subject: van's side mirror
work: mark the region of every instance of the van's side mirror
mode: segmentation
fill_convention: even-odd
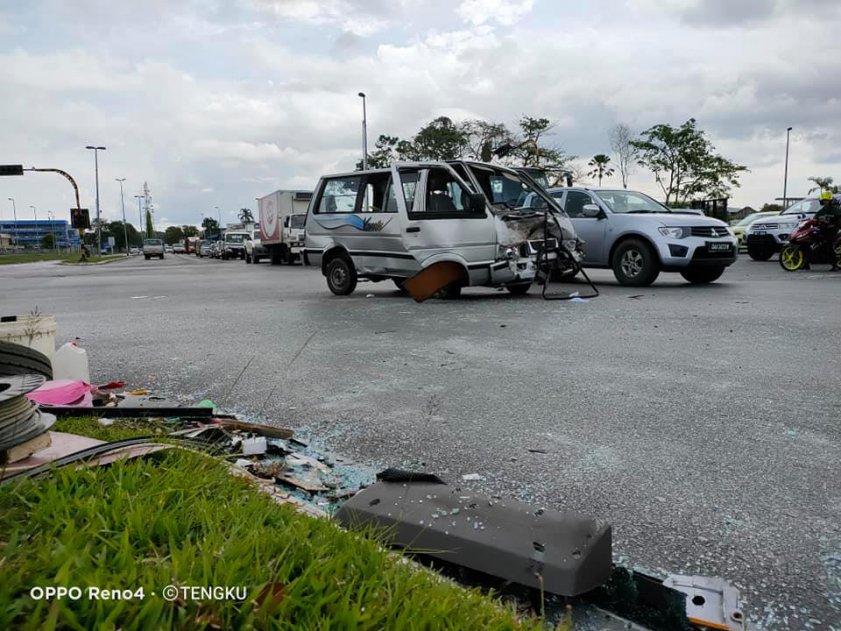
[[[598,205],[592,203],[583,205],[582,210],[582,216],[589,218],[602,218],[602,212]]]
[[[484,214],[485,210],[485,198],[483,194],[479,193],[471,193],[468,197],[468,212],[476,214]]]

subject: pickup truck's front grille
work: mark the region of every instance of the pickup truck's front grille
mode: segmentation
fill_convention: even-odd
[[[730,235],[726,228],[722,227],[708,226],[694,226],[690,228],[691,236],[697,237],[714,238],[722,238],[729,237]]]
[[[751,230],[755,231],[756,230],[776,230],[780,227],[778,223],[760,223],[758,224],[756,223],[751,225]]]

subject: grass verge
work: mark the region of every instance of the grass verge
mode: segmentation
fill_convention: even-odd
[[[5,580],[0,581],[0,628],[31,629],[75,628],[172,629],[242,628],[319,629],[500,629],[541,628],[539,619],[520,619],[513,610],[476,591],[461,588],[384,550],[374,540],[340,531],[330,522],[302,516],[257,491],[251,482],[231,475],[223,463],[205,455],[179,449],[162,452],[156,459],[119,462],[107,468],[61,469],[48,478],[0,487],[0,566]],[[181,593],[171,602],[162,596],[166,585],[241,588],[246,597],[227,601]],[[81,587],[80,599],[36,600],[29,593],[35,586]],[[131,590],[133,597],[106,601],[91,598],[87,588]],[[139,428],[117,421],[107,439],[125,438]],[[62,421],[62,429],[77,428],[90,421]]]
[[[78,253],[74,254],[60,254],[41,252],[43,253],[5,254],[0,255],[0,265],[7,264],[13,264],[28,263],[44,261],[59,261],[68,264],[79,264],[80,256]],[[88,260],[89,263],[100,263],[125,258],[125,255],[107,255],[105,256],[91,256]]]

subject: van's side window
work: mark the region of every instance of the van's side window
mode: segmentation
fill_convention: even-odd
[[[415,194],[419,178],[419,173],[416,171],[401,171],[400,175],[405,202],[408,213],[414,212]]]
[[[368,213],[397,212],[396,202],[391,185],[391,177],[390,173],[385,172],[383,173],[373,173],[366,176],[366,180],[365,191],[363,195],[361,212]]]
[[[351,177],[340,178],[329,180],[325,183],[317,211],[319,213],[351,213],[355,212],[357,200],[361,182],[361,176],[349,176]]]
[[[425,209],[427,213],[467,213],[468,203],[467,193],[448,170],[439,168],[431,168],[428,173],[427,182],[427,191]]]

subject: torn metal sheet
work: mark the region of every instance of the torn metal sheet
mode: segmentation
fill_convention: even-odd
[[[257,423],[253,423],[231,419],[217,417],[213,419],[213,423],[218,426],[230,431],[236,430],[250,432],[271,438],[282,439],[288,439],[292,438],[294,434],[292,430]]]
[[[595,521],[576,514],[540,509],[517,501],[498,501],[446,485],[419,482],[401,483],[379,482],[359,493],[343,505],[335,517],[348,529],[379,527],[390,544],[527,586],[566,596],[575,596],[596,588],[610,577],[612,565],[611,526],[598,527]]]
[[[687,617],[692,624],[712,629],[727,631],[744,631],[746,627],[745,617],[741,608],[739,590],[720,577],[670,575],[662,582],[665,586],[686,594],[686,609]]]

